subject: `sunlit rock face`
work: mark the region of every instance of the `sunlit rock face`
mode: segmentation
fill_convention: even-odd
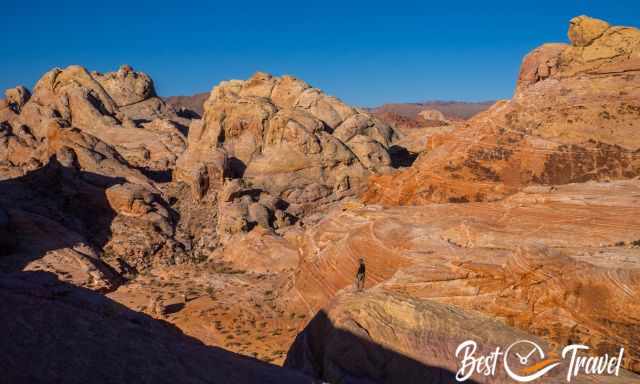
[[[394,354],[375,348],[372,356],[361,346],[371,342],[425,365],[447,368],[429,373],[446,379],[454,367],[449,352],[461,339],[476,331],[479,338],[505,344],[508,338],[533,335],[553,347],[578,342],[592,346],[594,354],[613,353],[625,347],[624,367],[640,372],[639,308],[640,142],[638,135],[638,30],[583,17],[572,20],[569,33],[571,44],[546,44],[525,56],[512,101],[502,101],[468,121],[445,118],[429,110],[422,115],[426,130],[399,138],[395,130],[367,112],[353,108],[294,77],[258,73],[246,81],[230,80],[215,86],[204,105],[202,119],[184,119],[157,97],[150,77],[127,66],[105,75],[76,66],[46,72],[31,92],[22,86],[7,90],[0,104],[0,272],[52,272],[58,280],[47,287],[81,287],[102,293],[124,305],[172,323],[205,343],[280,364],[297,333],[305,328],[289,355],[290,365],[327,381],[358,373],[379,381],[397,371],[422,372],[420,366],[393,363]],[[360,257],[367,265],[365,293],[350,293]],[[304,324],[323,310],[331,324],[361,339],[351,339],[336,330]],[[419,159],[397,165],[392,158],[403,150]],[[15,319],[33,319],[29,310],[42,304],[37,300]],[[58,312],[55,296],[44,306]],[[79,317],[100,322],[106,320],[80,313]]]
[[[394,130],[376,118],[357,110],[291,76],[275,77],[264,73],[258,73],[246,81],[231,80],[216,86],[205,103],[202,123],[190,128],[188,149],[178,164],[177,179],[187,181],[202,197],[209,189],[203,186],[215,184],[209,174],[223,165],[215,157],[216,151],[223,151],[229,160],[227,172],[234,176],[243,178],[254,186],[284,199],[292,204],[304,205],[335,200],[360,190],[369,173],[388,170],[391,161],[387,150],[395,136]]]
[[[473,311],[467,311],[457,306],[417,298],[413,296],[374,288],[364,292],[342,292],[314,317],[296,339],[288,353],[285,367],[293,368],[328,382],[383,383],[421,383],[451,383],[463,381],[477,383],[512,383],[516,381],[504,370],[505,352],[508,346],[520,340],[527,340],[540,346],[547,353],[560,352],[544,340]],[[639,376],[620,370],[620,376],[573,376],[571,382],[586,383],[639,383]],[[540,380],[547,382],[564,382],[569,368],[567,363],[548,372]],[[468,350],[457,348],[473,342],[471,357],[476,359],[485,358],[482,363],[478,362],[463,361]],[[512,350],[506,358],[510,367],[519,367],[521,363]],[[491,357],[497,351],[503,355]],[[532,347],[527,343],[528,352]]]
[[[602,21],[582,16],[571,20],[569,31],[571,44],[546,44],[529,53],[523,60],[514,96],[510,101],[501,101],[450,132],[431,136],[424,151],[411,169],[401,173],[372,178],[364,197],[366,201],[393,205],[431,202],[488,201],[499,199],[531,184],[553,185],[594,180],[633,178],[640,173],[640,122],[640,77],[636,74],[640,69],[640,32],[637,28],[610,26]]]
[[[182,131],[188,122],[176,115],[156,96],[152,81],[145,73],[135,71],[129,66],[123,66],[116,72],[104,74],[88,71],[80,66],[70,66],[65,69],[56,68],[43,75],[31,92],[22,87],[7,90],[6,98],[0,106],[0,176],[3,193],[0,203],[8,213],[8,228],[16,235],[14,244],[4,261],[15,266],[35,258],[24,267],[31,269],[43,269],[57,273],[63,280],[100,290],[113,289],[119,282],[116,271],[121,264],[141,270],[157,263],[168,264],[183,259],[182,246],[173,239],[175,222],[153,176],[170,173],[178,157],[186,147],[186,138]],[[151,110],[140,106],[150,104],[157,106]],[[46,256],[38,259],[38,252],[46,252]]]
[[[234,80],[222,82],[214,88],[205,103],[202,119],[192,123],[189,130],[187,150],[178,159],[173,180],[189,187],[195,204],[208,205],[217,213],[217,224],[209,242],[229,243],[234,236],[246,233],[256,226],[269,230],[284,231],[293,224],[304,225],[315,223],[331,204],[362,192],[369,175],[391,171],[391,160],[388,150],[397,134],[391,127],[367,113],[358,110],[292,76],[275,77],[260,71],[246,81]]]
[[[612,353],[624,345],[626,356],[625,367],[638,371],[640,352],[638,348],[640,273],[638,240],[640,181],[631,180],[605,183],[590,182],[553,187],[530,187],[500,202],[434,204],[422,206],[387,208],[379,206],[345,207],[334,211],[314,228],[307,230],[299,240],[301,260],[290,297],[304,307],[320,309],[341,289],[352,287],[359,257],[365,257],[367,269],[367,286],[404,294],[414,298],[428,299],[482,312],[513,326],[543,337],[559,346],[579,342],[590,346],[598,353]]]
[[[186,148],[186,139],[181,130],[186,121],[167,109],[162,100],[156,97],[151,79],[145,73],[133,71],[130,66],[123,66],[119,71],[105,74],[90,72],[80,66],[70,66],[65,69],[56,68],[48,72],[36,83],[32,94],[20,87],[7,91],[6,108],[0,108],[0,119],[3,125],[2,144],[5,150],[0,153],[0,160],[11,166],[30,170],[47,161],[51,151],[51,141],[60,137],[60,130],[77,129],[114,148],[131,166],[156,171],[167,171],[172,168],[177,158]],[[141,104],[149,102],[156,106],[151,109],[142,108]]]
[[[12,246],[16,241],[3,240],[11,259],[29,258],[44,248],[36,245],[47,237],[60,247],[44,246],[52,256],[59,251],[77,258],[106,264],[119,273],[126,271],[140,272],[157,265],[170,265],[205,259],[235,235],[242,235],[258,225],[270,234],[304,220],[318,209],[361,191],[369,174],[389,171],[390,159],[387,150],[395,136],[393,129],[372,116],[353,108],[290,76],[279,78],[259,73],[246,82],[224,82],[213,90],[203,119],[190,121],[179,116],[157,96],[151,78],[127,65],[108,73],[91,72],[78,65],[47,72],[36,84],[32,92],[21,86],[7,90],[0,109],[0,178],[14,180],[7,185],[2,209],[9,210],[5,226],[15,232],[30,204],[41,205],[44,219],[30,218],[29,223],[46,219],[60,225],[59,230],[38,236],[21,235],[20,246]],[[68,271],[64,257],[52,257],[43,268],[70,272],[59,276],[80,285],[104,289],[117,285],[117,280]],[[62,241],[64,231],[78,234],[78,241]],[[21,194],[34,183],[43,187],[32,189],[38,195]],[[81,207],[81,199],[97,203]],[[288,269],[294,258],[283,258]],[[97,224],[88,224],[91,217],[96,217]],[[81,244],[86,251],[74,251]],[[46,180],[52,174],[58,181]],[[70,221],[59,220],[66,214]],[[12,201],[8,196],[20,196]]]

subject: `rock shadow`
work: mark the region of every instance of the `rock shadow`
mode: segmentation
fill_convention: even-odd
[[[456,383],[455,372],[436,366],[430,366],[362,337],[345,330],[334,327],[331,321],[325,312],[320,310],[297,337],[288,351],[284,367],[298,370],[305,374],[324,381],[351,384],[430,383],[434,384]],[[331,340],[339,340],[339,346],[331,345]],[[468,380],[464,383],[477,384],[474,380]],[[327,348],[331,348],[330,354]]]
[[[177,110],[176,111],[176,115],[179,117],[189,119],[201,119],[201,115],[197,113],[197,112],[187,108],[182,107]]]
[[[95,256],[100,255],[104,247],[112,237],[112,223],[117,215],[107,200],[106,190],[114,185],[126,183],[125,178],[106,176],[81,170],[74,167],[65,167],[53,156],[46,165],[19,177],[0,181],[0,272],[14,272],[23,270],[29,263],[42,257],[50,251],[68,248],[74,249],[86,254],[94,266],[109,276],[119,279],[112,268]],[[169,213],[169,222],[174,224],[180,221],[179,213],[160,197],[155,200]],[[86,251],[86,246],[92,248],[94,255]]]
[[[229,175],[232,178],[242,178],[245,172],[247,167],[245,163],[241,160],[236,158],[237,157],[231,157],[228,159]]]
[[[27,264],[52,250],[70,247],[83,243],[88,244],[99,250],[104,246],[111,236],[110,224],[116,215],[107,200],[105,190],[113,185],[125,182],[124,178],[106,176],[62,166],[54,156],[46,165],[23,176],[0,181],[0,215],[6,218],[0,220],[0,272],[13,272],[22,270]]]
[[[302,374],[269,364],[219,348],[205,345],[198,340],[186,335],[173,325],[132,310],[96,292],[59,281],[54,274],[46,272],[19,272],[0,275],[0,381],[10,383],[185,383],[308,383],[312,380]]]
[[[140,167],[136,167],[136,169],[143,173],[147,177],[155,182],[160,183],[167,183],[172,181],[172,170],[153,170],[146,168]]]
[[[418,157],[418,154],[410,152],[405,147],[394,145],[388,148],[388,152],[391,158],[391,164],[393,168],[410,167]]]
[[[183,303],[172,303],[174,304],[170,304],[164,307],[165,314],[171,314],[176,313],[183,309],[185,306],[185,304]]]

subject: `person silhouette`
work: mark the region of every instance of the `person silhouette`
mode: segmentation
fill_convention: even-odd
[[[360,258],[359,261],[359,267],[356,276],[356,288],[358,292],[362,291],[364,287],[366,269],[365,264],[364,258]]]

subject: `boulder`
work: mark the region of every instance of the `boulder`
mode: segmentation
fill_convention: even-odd
[[[268,208],[258,202],[254,202],[249,205],[248,210],[248,215],[250,220],[265,229],[271,228],[272,214]]]
[[[606,30],[610,27],[608,23],[602,20],[597,19],[582,15],[571,19],[568,34],[568,36],[572,44],[577,47],[583,47],[589,45],[595,40],[603,35]]]
[[[23,86],[19,86],[14,88],[8,89],[5,92],[5,99],[8,104],[16,113],[20,113],[20,111],[29,99],[31,95],[28,89]]]
[[[179,264],[192,261],[184,253],[184,246],[174,239],[175,229],[174,219],[170,211],[162,200],[147,189],[137,184],[126,183],[114,185],[106,189],[105,193],[108,203],[117,215],[110,224],[112,235],[104,247],[106,254],[104,260],[117,269],[122,262],[138,271],[142,271],[157,265],[170,265]]]
[[[138,217],[144,215],[152,210],[151,204],[154,199],[152,194],[141,186],[134,184],[127,183],[125,184],[117,184],[105,190],[107,199],[110,205],[118,214],[122,214],[128,216]]]
[[[362,135],[357,135],[349,140],[348,145],[351,150],[356,156],[362,165],[369,170],[376,172],[382,172],[386,170],[390,170],[391,164],[391,159],[390,155],[385,147],[377,141],[368,136]]]
[[[545,44],[535,49],[524,57],[518,79],[518,87],[524,87],[545,79],[557,73],[560,63],[560,56],[567,47],[566,44],[551,43]]]
[[[132,67],[128,65],[122,65],[117,72],[111,72],[104,74],[97,72],[92,72],[91,74],[114,101],[118,107],[123,107],[143,101],[156,96],[154,86],[150,77],[144,73],[134,71]]]
[[[418,115],[423,119],[432,122],[436,122],[441,123],[444,125],[448,124],[448,120],[447,120],[442,112],[437,110],[422,110]]]

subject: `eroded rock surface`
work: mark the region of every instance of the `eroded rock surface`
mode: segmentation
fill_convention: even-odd
[[[392,128],[366,113],[357,110],[293,77],[276,78],[260,72],[249,80],[224,82],[212,90],[203,119],[190,121],[179,116],[156,95],[150,77],[125,65],[115,72],[103,74],[77,66],[51,70],[38,81],[31,93],[22,86],[7,91],[0,112],[0,176],[17,182],[6,186],[24,185],[20,179],[36,171],[38,180],[48,175],[55,179],[42,182],[60,189],[59,196],[48,196],[44,191],[33,204],[42,205],[47,217],[66,229],[80,233],[94,258],[107,263],[115,272],[132,276],[151,267],[206,260],[222,245],[242,238],[255,227],[276,239],[293,226],[316,222],[329,205],[361,190],[369,174],[389,171],[391,162],[388,149],[396,136]],[[89,206],[86,212],[74,211],[57,201],[74,200],[73,188],[89,179],[100,206],[98,212]],[[93,214],[100,215],[97,225],[75,228],[61,218],[64,211],[74,221],[86,222]],[[290,269],[296,258],[284,257],[278,269]],[[7,226],[11,227],[16,213],[9,211]],[[74,244],[66,244],[60,250],[69,253]],[[20,240],[28,249],[30,241],[26,236]],[[26,201],[19,211],[25,211],[30,203]],[[189,128],[188,141],[185,136],[187,124]]]
[[[220,173],[221,162],[213,159],[216,151],[224,151],[229,160],[227,172],[234,176],[243,178],[254,186],[296,204],[316,204],[321,200],[331,201],[358,190],[370,171],[390,166],[387,150],[394,137],[394,132],[390,127],[366,113],[362,113],[295,78],[287,76],[280,78],[257,72],[250,80],[224,82],[214,88],[204,106],[205,110],[202,123],[190,128],[188,150],[179,161],[177,175],[179,180],[185,181],[202,195],[209,189],[201,186],[211,183],[210,174]]]
[[[460,320],[481,326],[486,316],[493,318],[482,337],[514,337],[527,331],[555,346],[582,341],[599,354],[626,348],[624,367],[640,372],[638,216],[640,142],[638,138],[638,31],[582,17],[572,20],[569,34],[572,44],[543,45],[524,59],[514,97],[465,122],[455,121],[405,128],[402,135],[365,111],[351,107],[296,78],[258,73],[246,81],[225,81],[211,90],[201,119],[188,120],[156,97],[151,78],[126,66],[104,76],[77,66],[49,71],[29,93],[23,86],[8,90],[0,105],[0,266],[1,272],[48,271],[64,282],[102,292],[133,309],[175,324],[204,343],[281,364],[289,344],[319,310],[329,305],[329,319],[357,337],[366,329],[372,342],[423,363],[452,368],[449,357],[441,358],[465,333]],[[387,371],[378,363],[393,355],[373,347],[373,356],[366,355],[356,339],[352,357],[344,340],[330,329],[310,351],[303,345],[291,356],[317,377],[333,378],[363,372],[376,380],[403,367],[419,372],[392,359]],[[337,304],[329,304],[341,289],[351,286],[359,257],[366,257],[368,292],[339,298]],[[402,337],[396,340],[379,324],[394,324]],[[439,340],[425,340],[420,332],[429,332]],[[324,344],[324,339],[337,339],[335,348]],[[396,207],[436,202],[454,204]],[[451,334],[442,329],[445,321],[452,323]],[[444,379],[448,373],[437,370],[430,373]],[[317,347],[328,351],[324,357],[317,356]]]
[[[300,239],[302,259],[290,297],[300,297],[300,305],[313,310],[321,308],[341,289],[352,285],[359,257],[365,257],[367,266],[367,287],[378,286],[385,290],[404,293],[416,298],[427,298],[479,311],[561,345],[580,342],[590,346],[598,353],[610,353],[624,345],[626,354],[625,367],[638,372],[640,361],[639,341],[640,249],[636,246],[640,223],[636,218],[640,183],[635,180],[604,183],[593,182],[554,187],[531,187],[501,202],[490,203],[438,204],[416,207],[383,208],[375,206],[337,210]]]
[[[98,246],[108,235],[107,224],[113,215],[106,204],[102,191],[104,186],[116,181],[111,178],[94,174],[77,172],[73,169],[63,167],[54,160],[46,166],[25,176],[0,182],[0,205],[4,214],[4,233],[1,233],[5,245],[0,260],[1,272],[11,272],[23,270],[43,270],[55,273],[63,280],[77,285],[104,291],[115,288],[120,282],[119,276],[100,259],[101,250]]]
[[[434,125],[446,125],[450,123],[445,117],[443,113],[437,110],[431,110],[427,109],[420,112],[419,116],[426,121]]]
[[[457,347],[470,339],[477,343],[476,356],[487,355],[499,348],[504,352],[507,347],[518,340],[528,340],[536,343],[549,353],[553,351],[548,344],[536,337],[474,312],[462,310],[458,307],[429,300],[420,300],[410,296],[375,289],[362,293],[342,293],[317,315],[297,338],[289,351],[285,366],[297,369],[328,382],[363,383],[421,383],[455,383],[460,364],[456,356]],[[493,375],[483,375],[476,372],[468,378],[468,382],[479,383],[514,383],[503,368],[502,355]],[[638,383],[640,378],[623,371],[619,377],[575,377],[571,381],[586,383]],[[565,381],[567,365],[547,373],[542,380],[548,383],[560,383]],[[510,367],[520,367],[515,354],[510,353],[508,358]]]
[[[301,223],[318,221],[313,214],[330,204],[361,191],[369,174],[390,171],[391,161],[388,150],[396,135],[392,128],[369,114],[359,111],[291,76],[275,77],[265,73],[257,73],[247,81],[234,80],[223,82],[214,88],[204,106],[203,118],[190,126],[187,149],[177,162],[173,180],[189,185],[193,199],[217,209],[217,240],[225,244],[233,235],[244,233],[257,226],[267,229],[280,230],[296,222]]]
[[[431,136],[425,151],[410,169],[398,174],[373,177],[364,198],[368,201],[394,205],[455,201],[489,201],[501,198],[531,184],[553,185],[594,180],[633,178],[640,174],[640,138],[638,134],[640,87],[640,32],[637,28],[608,26],[605,22],[582,16],[572,20],[569,31],[572,44],[547,44],[536,49],[524,58],[513,100],[497,102],[493,107],[447,133]]]
[[[92,75],[105,90],[119,107],[125,107],[148,99],[156,96],[152,80],[148,75],[139,72],[135,72],[131,66],[123,65],[118,71],[105,74],[92,71]]]
[[[47,161],[47,147],[51,138],[59,135],[59,131],[71,128],[77,129],[116,149],[121,156],[134,167],[157,171],[167,171],[172,168],[178,156],[186,148],[186,140],[181,130],[185,120],[173,115],[155,95],[153,84],[147,75],[134,71],[126,65],[117,72],[105,74],[91,73],[79,66],[71,66],[63,70],[56,68],[45,74],[37,83],[30,98],[26,89],[20,87],[7,91],[7,107],[0,110],[0,120],[3,125],[3,150],[0,159],[9,166],[21,168],[27,171]],[[157,104],[157,110],[134,110],[132,106],[147,102]]]
[[[125,66],[117,72],[103,75],[89,72],[80,66],[71,66],[63,70],[54,68],[40,79],[31,94],[23,87],[7,90],[4,106],[0,111],[0,188],[4,191],[1,204],[6,214],[8,231],[16,234],[14,239],[2,241],[13,246],[6,248],[3,270],[42,269],[57,273],[61,279],[82,286],[103,290],[113,289],[121,280],[118,274],[124,265],[128,271],[141,270],[154,263],[171,263],[184,261],[182,245],[174,240],[175,214],[170,210],[154,180],[158,174],[170,172],[178,156],[186,148],[186,139],[181,131],[183,120],[166,111],[161,116],[149,115],[148,120],[136,122],[119,108],[158,99],[148,76]]]

